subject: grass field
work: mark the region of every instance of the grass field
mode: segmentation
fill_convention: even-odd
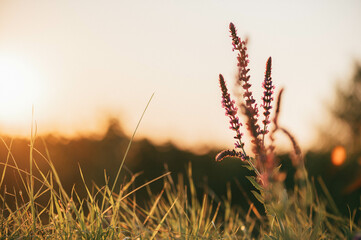
[[[126,181],[119,182],[120,191],[114,192],[115,186],[108,184],[104,186],[97,186],[92,190],[84,183],[88,193],[87,197],[81,199],[74,189],[70,194],[64,190],[55,168],[45,153],[42,159],[47,161],[52,170],[45,173],[40,172],[34,159],[32,172],[26,172],[16,167],[16,162],[9,151],[8,158],[0,176],[3,182],[6,171],[12,168],[17,170],[26,190],[22,192],[2,186],[3,191],[1,197],[0,235],[2,239],[358,239],[352,237],[361,230],[353,220],[356,213],[360,209],[350,209],[350,217],[340,215],[331,198],[327,200],[321,200],[310,181],[306,177],[305,168],[299,167],[297,177],[297,183],[292,191],[286,191],[281,181],[272,183],[271,192],[256,182],[254,177],[249,180],[255,184],[255,193],[267,211],[259,212],[252,203],[247,211],[231,205],[232,193],[229,189],[228,196],[220,203],[216,203],[210,194],[204,194],[200,199],[192,178],[192,169],[189,165],[187,180],[180,177],[175,180],[167,173],[140,186],[134,186],[136,175]],[[142,188],[147,189],[148,197],[146,202],[138,202],[134,193]],[[163,181],[163,188],[160,193],[152,193],[151,186],[154,181]],[[40,204],[38,199],[46,197],[46,204]],[[34,177],[35,173],[40,174],[42,178]],[[16,206],[11,206],[11,202],[16,202]],[[34,156],[37,150],[33,149]],[[324,189],[327,197],[327,188]]]

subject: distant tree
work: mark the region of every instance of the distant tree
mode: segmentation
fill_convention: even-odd
[[[336,145],[343,145],[349,152],[356,153],[361,151],[361,64],[357,63],[355,66],[354,73],[348,84],[336,85],[334,102],[328,106],[331,117],[331,124],[321,127],[320,136],[321,138],[319,142],[323,142],[323,149],[328,150]]]

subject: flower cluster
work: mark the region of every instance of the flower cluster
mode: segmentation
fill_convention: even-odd
[[[283,185],[287,174],[280,171],[280,166],[274,150],[274,135],[276,131],[281,131],[289,138],[293,146],[294,151],[292,162],[296,169],[295,179],[302,192],[310,192],[306,183],[307,179],[307,174],[304,169],[302,154],[298,144],[290,132],[278,125],[278,117],[280,110],[280,105],[283,89],[279,92],[275,106],[275,114],[272,120],[274,127],[270,132],[268,128],[271,121],[271,113],[274,97],[274,87],[271,75],[272,65],[272,59],[270,56],[267,61],[264,79],[262,85],[264,90],[261,105],[257,105],[256,101],[251,90],[250,78],[248,65],[249,63],[247,51],[247,41],[243,41],[237,35],[237,31],[232,22],[229,26],[232,40],[233,49],[237,54],[237,61],[238,73],[236,85],[243,92],[238,96],[241,100],[238,106],[246,118],[246,125],[252,139],[252,148],[254,155],[247,155],[244,149],[244,144],[242,141],[241,124],[237,115],[238,110],[230,96],[223,76],[219,74],[219,81],[222,92],[222,105],[226,111],[226,115],[230,120],[230,129],[236,132],[235,137],[236,141],[234,149],[221,151],[216,157],[215,161],[221,161],[227,157],[232,157],[241,158],[246,164],[241,165],[254,172],[251,176],[246,176],[255,189],[251,191],[256,199],[263,204],[266,212],[269,217],[270,223],[279,222],[280,226],[284,226],[281,220],[288,218],[283,214],[283,210],[289,206],[286,204],[287,196],[287,192]],[[265,137],[269,133],[270,142],[266,148]],[[258,119],[261,111],[263,115],[263,119]]]
[[[263,130],[258,123],[259,110],[251,89],[250,78],[248,64],[249,63],[246,45],[248,41],[242,41],[237,35],[237,31],[232,22],[229,26],[232,40],[233,51],[237,51],[237,58],[238,76],[237,83],[243,88],[243,102],[240,106],[243,111],[242,111],[247,118],[246,126],[252,136],[253,150],[255,154],[255,159],[249,157],[244,150],[244,144],[242,141],[242,134],[240,130],[242,125],[237,116],[237,108],[234,101],[230,97],[225,81],[222,75],[219,75],[219,80],[222,93],[222,106],[226,109],[226,114],[230,119],[230,129],[236,132],[235,139],[236,139],[235,148],[243,151],[231,150],[223,151],[216,156],[216,160],[219,161],[228,156],[241,158],[243,160],[247,160],[251,167],[257,173],[258,179],[263,183],[261,184],[266,185],[269,177],[274,166],[273,158],[272,154],[267,155],[264,141],[265,135],[269,132],[267,128],[270,122],[270,110],[272,109],[273,93],[274,88],[271,76],[272,62],[271,56],[267,61],[264,81],[263,86],[264,89],[261,107],[263,108],[263,112],[264,118],[262,122],[263,124]]]

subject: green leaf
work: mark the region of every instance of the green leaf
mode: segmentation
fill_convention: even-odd
[[[252,184],[256,189],[262,192],[264,190],[262,186],[256,181],[255,177],[251,176],[246,176],[246,177]]]
[[[257,199],[260,203],[264,204],[264,199],[257,191],[251,190],[251,191],[253,194]]]

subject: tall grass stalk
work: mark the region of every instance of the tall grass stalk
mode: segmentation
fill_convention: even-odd
[[[30,146],[29,160],[30,178],[30,186],[28,187],[29,191],[30,204],[32,219],[32,229],[33,233],[35,233],[36,227],[36,219],[34,201],[34,187],[33,168],[33,153],[34,145],[36,134],[36,126],[34,132],[34,106],[32,106],[32,114],[31,127]]]
[[[120,174],[129,151],[132,143],[134,139],[135,135],[147,109],[151,101],[154,96],[154,93],[153,93],[150,98],[139,120],[137,124],[135,129],[134,130],[128,145],[124,155],[117,173],[115,178],[111,192],[111,193],[113,192]]]

